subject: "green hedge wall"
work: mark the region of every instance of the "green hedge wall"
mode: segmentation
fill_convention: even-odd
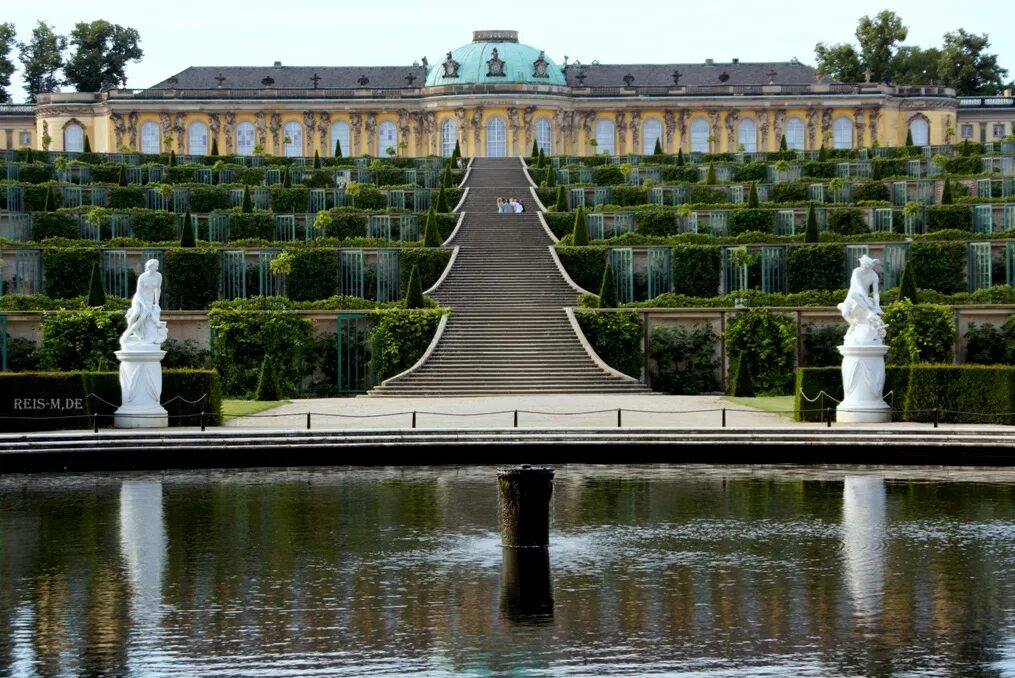
[[[828,214],[828,227],[831,232],[843,235],[856,235],[868,233],[870,230],[864,218],[864,214],[863,210],[856,208],[831,209]]]
[[[43,337],[38,353],[41,369],[49,371],[90,370],[110,369],[118,363],[114,352],[120,349],[119,339],[126,327],[124,312],[92,308],[72,311],[47,312],[43,317],[41,325]]]
[[[645,235],[654,235],[665,236],[675,234],[677,229],[676,220],[676,213],[670,208],[653,206],[636,210],[635,217],[637,231]],[[569,222],[573,225],[573,219]]]
[[[255,211],[244,214],[238,207],[229,211],[229,240],[256,239],[273,240],[275,231],[273,215],[266,211]]]
[[[589,343],[602,360],[616,370],[635,378],[640,378],[644,361],[644,357],[641,343],[643,336],[643,322],[640,314],[629,312],[609,312],[583,311],[576,313],[576,318]]]
[[[109,195],[109,208],[114,209],[145,208],[145,203],[144,199],[145,189],[141,186],[131,185],[129,186],[115,186],[110,188]]]
[[[64,212],[38,212],[33,215],[32,222],[32,236],[34,240],[39,241],[51,237],[78,238],[78,223],[74,215]]]
[[[443,313],[440,309],[395,309],[376,312],[378,322],[370,333],[371,355],[371,367],[378,383],[398,374],[416,363],[426,351],[435,333]]]
[[[417,272],[420,277],[421,286],[424,291],[435,284],[446,268],[451,256],[451,250],[440,248],[408,248],[400,250],[400,265],[401,288],[403,295],[407,287],[410,274],[413,267],[417,267]]]
[[[281,393],[286,397],[296,396],[300,362],[306,347],[311,343],[312,323],[307,317],[283,311],[247,311],[214,309],[209,314],[209,322],[214,335],[213,364],[221,376],[223,392],[229,395],[251,396],[256,386],[263,357],[268,354],[274,360]]]
[[[149,242],[164,242],[177,240],[177,226],[176,215],[168,212],[142,209],[128,210],[131,215],[131,227],[134,237]]]
[[[927,233],[947,229],[956,229],[966,231],[972,231],[972,209],[967,205],[932,205],[925,208],[925,221]]]
[[[165,251],[165,284],[164,291],[166,307],[170,309],[207,309],[218,297],[220,285],[220,254],[218,250],[201,248],[178,248]]]
[[[832,367],[812,367],[798,368],[795,373],[795,401],[794,408],[797,412],[796,417],[798,421],[824,421],[826,408],[833,408],[833,418],[836,405],[844,398],[841,365]],[[902,401],[907,384],[909,368],[887,366],[884,392],[894,394],[887,400],[893,407],[892,418],[898,420],[901,410]],[[828,397],[820,396],[822,390]]]
[[[950,294],[967,291],[967,285],[965,280],[967,244],[963,242],[914,241],[910,247],[909,260],[913,262],[917,276],[916,287],[933,289],[943,293]]]
[[[676,245],[672,249],[674,293],[696,297],[713,297],[718,294],[721,275],[721,248],[707,245]]]
[[[584,289],[597,294],[600,288],[606,265],[606,247],[557,247],[556,252],[564,268],[575,283]]]
[[[337,251],[332,248],[318,248],[298,247],[290,250],[294,257],[291,270],[286,277],[286,290],[289,298],[295,301],[307,301],[325,299],[336,294],[338,290],[339,260]]]
[[[837,290],[843,287],[843,272],[844,263],[842,246],[837,244],[814,244],[788,248],[786,265],[788,290],[791,294],[811,290]]]
[[[755,232],[774,233],[776,212],[769,209],[745,209],[734,209],[728,213],[728,226],[730,235],[735,236],[750,231]]]
[[[48,296],[55,299],[69,298],[88,294],[92,264],[98,261],[98,251],[92,247],[77,247],[75,248],[48,248],[43,250],[42,255],[43,269],[45,273],[44,293]]]

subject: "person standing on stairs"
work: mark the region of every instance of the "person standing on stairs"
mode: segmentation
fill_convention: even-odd
[[[524,207],[521,201],[517,198],[512,198],[511,201],[514,213],[520,213],[524,212]]]

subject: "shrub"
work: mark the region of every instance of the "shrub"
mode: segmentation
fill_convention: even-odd
[[[612,188],[610,202],[619,206],[632,206],[648,204],[648,189],[638,186],[630,186],[625,184],[617,185]]]
[[[440,309],[399,310],[376,311],[377,322],[370,334],[371,364],[375,377],[379,382],[396,375],[415,364],[422,356],[431,343],[443,313]]]
[[[726,346],[729,356],[738,356],[730,362],[734,375],[741,357],[745,357],[753,370],[752,379],[754,387],[759,395],[780,395],[789,393],[792,386],[796,344],[796,332],[795,323],[785,316],[771,312],[766,308],[752,308],[731,318],[726,329]]]
[[[74,247],[70,248],[48,248],[43,250],[42,261],[45,274],[45,293],[56,300],[88,295],[92,266],[97,263],[97,250],[91,247]]]
[[[192,248],[196,246],[196,241],[192,216],[189,209],[185,212],[181,229],[180,246],[182,248]]]
[[[251,395],[257,387],[264,358],[271,358],[275,363],[275,380],[278,394],[283,397],[296,393],[298,368],[306,346],[310,343],[312,332],[311,322],[308,317],[281,311],[240,311],[215,309],[209,312],[209,322],[215,338],[214,365],[222,379],[222,389],[225,394],[245,397]]]
[[[662,236],[674,234],[676,230],[675,215],[674,210],[664,207],[654,207],[639,209],[635,215],[637,231],[645,235],[657,235]]]
[[[607,261],[604,271],[599,294],[600,299],[599,304],[601,308],[616,308],[618,304],[618,300],[617,287],[612,267]]]
[[[384,193],[372,186],[359,184],[353,192],[353,205],[359,209],[372,210],[384,210],[387,206],[387,199]]]
[[[817,243],[819,240],[819,233],[815,208],[813,204],[809,206],[805,232],[805,242],[810,243]]]
[[[644,360],[641,345],[643,330],[641,314],[629,312],[597,312],[593,311],[576,313],[576,318],[583,332],[593,349],[602,360],[613,368],[629,376],[638,377],[641,373]]]
[[[442,240],[437,228],[436,217],[436,212],[433,205],[427,213],[424,229],[423,240],[423,246],[430,248],[441,246]]]
[[[915,264],[911,261],[907,261],[903,267],[900,284],[899,293],[899,299],[907,299],[914,304],[918,303],[918,292],[917,290]]]
[[[568,212],[559,213],[557,212],[547,212],[542,214],[551,232],[559,239],[570,233],[573,229],[573,215]],[[639,221],[638,227],[641,231],[641,225]]]
[[[78,224],[73,214],[62,212],[40,212],[33,215],[32,226],[32,236],[34,240],[39,241],[52,237],[73,238],[78,238]]]
[[[125,317],[122,312],[99,309],[83,309],[74,311],[47,312],[42,319],[43,340],[38,352],[41,369],[51,371],[97,370],[110,369],[118,363],[114,352],[120,349],[119,338],[126,328]]]
[[[749,363],[749,359],[745,352],[741,352],[734,364],[733,371],[733,376],[730,382],[729,395],[737,397],[755,397],[755,392]]]
[[[833,161],[810,160],[803,163],[802,170],[802,176],[810,178],[831,179],[836,177],[836,163]]]
[[[273,215],[268,212],[259,210],[246,213],[241,210],[233,210],[229,214],[229,240],[261,239],[270,241],[274,239],[275,229]]]
[[[946,176],[942,191],[940,203],[942,205],[951,205],[953,202],[953,196],[950,178]]]
[[[126,186],[114,186],[109,189],[109,205],[110,209],[119,209],[142,208],[146,207],[144,198],[145,192],[144,187],[135,185],[128,185]]]
[[[408,248],[400,250],[400,263],[401,285],[402,290],[407,290],[411,270],[416,269],[419,275],[421,288],[425,291],[433,286],[444,272],[451,257],[451,250],[436,248]]]
[[[88,306],[93,307],[103,307],[106,302],[106,297],[103,285],[102,276],[98,261],[93,261],[89,279]]]
[[[410,309],[420,309],[426,306],[418,272],[415,265],[411,270],[405,298],[405,308]]]
[[[952,294],[964,291],[968,288],[965,281],[966,255],[966,244],[962,242],[937,242],[923,241],[912,242],[908,259],[920,273],[920,289],[932,289],[948,294]]]
[[[858,235],[868,233],[870,230],[864,218],[864,214],[863,210],[856,208],[831,209],[828,214],[828,227],[829,231],[842,235]]]
[[[987,423],[1012,425],[1015,421],[1011,413],[1015,410],[1015,368],[1003,366],[966,365],[962,366],[919,365],[908,368],[908,382],[902,399],[902,419],[908,421],[931,421],[935,418],[948,423]]]
[[[278,213],[301,213],[306,211],[308,191],[307,187],[279,187],[278,185],[270,187],[271,210]],[[283,174],[288,175],[288,171],[283,169]]]
[[[286,277],[286,288],[289,298],[295,301],[305,301],[323,299],[333,296],[337,291],[339,268],[337,251],[332,248],[319,248],[297,247],[289,250],[293,256],[292,268]]]
[[[218,250],[202,248],[168,249],[165,255],[166,265],[164,291],[167,307],[173,309],[207,309],[218,297],[220,282],[220,256]]]
[[[818,327],[811,325],[805,325],[803,335],[803,348],[802,361],[804,365],[811,367],[819,367],[841,365],[842,357],[837,348],[842,344],[847,327],[845,323],[838,324]]]
[[[226,209],[230,208],[229,194],[227,189],[218,186],[197,185],[190,187],[190,209],[197,213],[207,213],[217,209]]]
[[[830,408],[834,411],[836,404],[844,398],[841,367],[808,367],[796,369],[795,394],[795,408],[798,420],[807,421],[822,421],[826,414],[826,410]],[[901,405],[908,382],[909,367],[886,367],[885,393],[894,393],[893,402],[893,418],[898,418],[901,413]]]
[[[767,164],[763,162],[753,162],[737,166],[734,170],[732,177],[733,181],[740,182],[764,182],[767,177]]]
[[[775,226],[775,211],[766,209],[733,209],[728,214],[728,228],[731,236],[736,236],[746,232],[752,232],[773,233]]]
[[[878,181],[868,181],[854,185],[852,193],[853,202],[870,201],[888,201],[890,197],[889,189],[885,184]]]
[[[967,205],[943,205],[937,206],[932,205],[925,208],[925,220],[927,233],[931,232],[949,229],[956,229],[968,232],[972,230],[973,221],[972,209]]]
[[[717,391],[719,387],[716,371],[720,363],[715,353],[720,339],[709,323],[689,327],[675,325],[656,325],[652,331],[649,356],[654,364],[650,367],[651,385],[654,390],[675,394],[692,395]]]
[[[1011,364],[1015,355],[1015,345],[1003,331],[988,323],[980,325],[970,323],[965,336],[965,343],[966,347],[965,362],[975,364]],[[1010,325],[1010,321],[1006,325]]]
[[[597,167],[593,173],[593,182],[598,185],[603,186],[609,185],[611,186],[625,183],[625,179],[618,166],[612,166]]]
[[[587,246],[589,241],[587,226],[585,220],[585,211],[583,207],[579,206],[574,213],[574,217],[572,235],[572,245],[576,247]]]
[[[843,250],[839,244],[810,244],[801,246],[789,248],[786,265],[788,291],[792,293],[803,292],[809,290],[837,290],[843,287]]]
[[[718,293],[721,274],[721,250],[718,246],[704,245],[678,245],[673,247],[673,288],[675,293],[695,297],[713,297]]]
[[[698,185],[691,188],[690,199],[690,203],[711,204],[722,204],[728,202],[728,196],[724,190],[716,188],[711,188],[707,186]]]
[[[176,215],[169,212],[139,209],[131,211],[131,227],[134,237],[144,241],[153,242],[164,242],[176,239]]]
[[[664,167],[661,172],[661,179],[666,183],[681,182],[692,183],[697,181],[697,171],[695,167],[685,165],[678,163],[677,165]],[[678,161],[683,156],[678,155]]]
[[[556,251],[562,265],[574,282],[585,290],[596,290],[601,282],[606,264],[605,259],[606,247],[558,247]]]
[[[768,197],[769,201],[775,203],[797,202],[806,201],[808,198],[808,188],[807,184],[799,182],[786,182],[774,184],[769,188]]]
[[[897,365],[925,362],[934,363],[953,362],[955,333],[950,307],[928,304],[914,304],[907,300],[899,300],[885,308],[884,320],[888,327],[887,331],[886,342],[890,347],[886,362]]]

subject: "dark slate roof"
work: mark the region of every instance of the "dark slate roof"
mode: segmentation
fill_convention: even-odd
[[[220,87],[226,89],[264,89],[263,79],[270,77],[275,82],[270,86],[275,89],[314,89],[312,78],[316,72],[320,79],[317,85],[318,89],[397,88],[408,86],[407,75],[411,74],[416,77],[411,86],[420,87],[424,85],[426,77],[426,69],[418,65],[408,66],[338,67],[270,66],[246,67],[191,67],[149,88],[154,90],[177,89],[215,89]],[[369,82],[363,86],[357,82],[364,76]],[[216,79],[220,76],[224,78],[221,83]]]
[[[633,76],[630,87],[674,87],[674,70],[680,73],[679,86],[758,86],[770,83],[769,72],[774,72],[771,82],[778,85],[809,85],[815,82],[816,69],[798,62],[722,63],[716,62],[689,64],[570,64],[565,68],[566,82],[573,87],[624,87],[627,74]],[[584,73],[585,77],[583,81],[579,79],[579,73]],[[724,74],[729,76],[725,81],[719,78]]]

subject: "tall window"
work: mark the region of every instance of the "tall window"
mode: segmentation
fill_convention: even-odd
[[[294,121],[287,122],[283,129],[284,137],[289,138],[288,142],[284,144],[283,152],[285,157],[298,157],[303,155],[303,128],[301,124]]]
[[[787,144],[787,148],[791,150],[804,150],[804,123],[802,119],[797,117],[787,119],[784,132]]]
[[[662,131],[662,123],[657,119],[651,118],[645,121],[643,128],[643,147],[642,151],[643,155],[649,155],[654,153],[657,140],[661,145]]]
[[[539,118],[536,123],[536,142],[538,149],[542,150],[545,154],[552,154],[552,130],[550,120],[546,118]]]
[[[394,123],[389,121],[385,121],[380,123],[378,127],[378,138],[377,155],[381,157],[389,155],[388,149],[394,150],[390,155],[397,154],[397,129]]]
[[[924,146],[929,145],[929,125],[927,120],[922,118],[915,118],[910,122],[909,130],[912,136],[913,144],[917,146]]]
[[[144,154],[158,154],[161,150],[160,128],[157,123],[149,121],[142,124],[141,129],[141,146],[140,151]]]
[[[255,128],[253,124],[249,122],[240,122],[236,128],[236,151],[238,155],[247,156],[254,154],[255,140]]]
[[[333,155],[337,145],[343,157],[349,157],[352,150],[350,146],[350,125],[346,122],[336,122],[332,124],[330,134],[330,149]]]
[[[67,152],[83,152],[84,129],[78,124],[74,123],[67,125],[64,129],[64,150]]]
[[[974,129],[972,124],[965,123],[960,126],[960,136],[964,139],[969,139],[973,138],[974,133]]]
[[[188,153],[191,155],[206,155],[208,152],[208,127],[202,122],[192,122],[188,128]]]
[[[441,155],[444,157],[450,157],[454,150],[457,140],[457,124],[453,118],[446,118],[441,126]]]
[[[837,149],[845,149],[852,148],[853,142],[853,122],[848,118],[843,116],[836,119],[833,124],[833,147]]]
[[[506,126],[503,118],[497,117],[493,117],[488,120],[486,125],[487,147],[487,157],[505,157],[507,153],[506,142]]]
[[[707,121],[701,118],[697,118],[691,122],[691,143],[690,150],[693,152],[701,152],[706,153],[710,151],[708,142],[709,130],[709,126]]]
[[[752,153],[757,152],[757,127],[753,118],[746,118],[739,121],[737,134],[738,146],[743,146],[744,152]]]
[[[993,137],[998,138],[1006,136],[1006,128],[1005,123],[993,123]],[[914,134],[914,141],[915,139],[915,132]]]
[[[600,154],[604,153],[611,155],[615,155],[615,133],[613,121],[602,119],[596,122],[595,131],[595,138],[597,142],[595,152]]]

